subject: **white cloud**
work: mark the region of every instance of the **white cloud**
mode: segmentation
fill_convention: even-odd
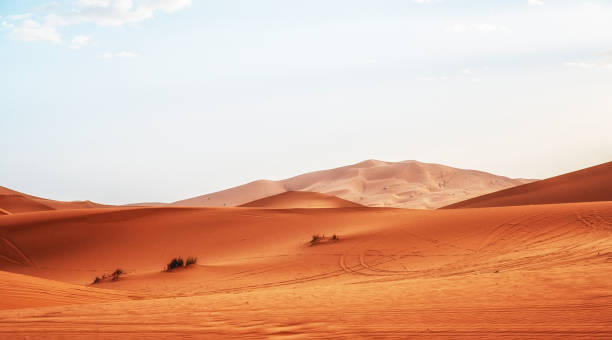
[[[457,33],[470,32],[482,32],[486,33],[495,32],[508,32],[511,30],[507,27],[502,25],[496,25],[485,23],[481,23],[477,24],[457,24],[450,27],[447,29],[451,32]]]
[[[100,26],[121,26],[125,24],[134,23],[153,17],[156,11],[160,11],[168,13],[174,12],[187,7],[191,6],[191,0],[146,0],[139,2],[136,7],[132,0],[80,0],[78,5],[66,18],[77,23],[82,23],[93,22]]]
[[[24,13],[26,14],[21,14],[11,15],[4,18],[10,20],[12,20],[13,21],[27,19],[31,17],[33,15],[30,13]]]
[[[37,11],[42,11],[48,14],[35,17],[30,13],[12,15],[3,17],[2,28],[11,30],[10,37],[15,40],[26,41],[49,41],[60,44],[62,38],[56,28],[83,23],[94,23],[100,26],[121,26],[125,24],[134,23],[153,17],[156,12],[171,13],[190,6],[193,0],[142,0],[137,2],[130,0],[78,0],[73,8],[62,12],[59,4],[53,3],[47,6],[40,7]],[[89,37],[84,35],[78,35],[71,42],[69,47],[77,49],[86,45]]]
[[[575,61],[567,62],[563,64],[566,67],[572,68],[587,69],[608,69],[612,70],[612,49],[611,51],[604,52],[600,57],[593,60]]]
[[[21,21],[19,25],[14,25],[10,24],[12,31],[10,35],[12,39],[22,41],[47,41],[55,43],[61,43],[61,38],[59,34],[53,26],[46,25],[42,25],[38,22],[30,19],[26,19]]]
[[[70,48],[75,49],[79,49],[88,45],[90,38],[90,36],[86,35],[76,35],[72,40],[70,46]]]
[[[138,54],[128,51],[119,51],[121,52],[112,53],[108,52],[103,54],[99,58],[107,59],[116,58],[133,58],[138,56]]]
[[[541,0],[528,0],[528,5],[531,6],[540,6],[544,5],[544,2]]]

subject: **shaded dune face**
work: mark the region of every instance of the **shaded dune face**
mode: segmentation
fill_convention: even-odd
[[[12,214],[39,211],[70,209],[98,208],[106,206],[88,201],[78,201],[68,202],[58,201],[36,197],[18,192],[4,187],[0,187],[0,209]]]
[[[513,206],[539,204],[603,201],[612,201],[612,161],[603,164],[539,181],[503,190],[446,206],[445,208],[469,208],[503,206]]]
[[[361,205],[329,195],[314,192],[294,191],[290,191],[257,200],[241,205],[241,207],[255,207],[264,208],[283,209],[306,208],[338,208],[361,207],[363,206]]]
[[[261,180],[225,190],[176,202],[171,205],[178,206],[238,206],[262,198],[289,191],[304,191],[317,192],[336,196],[365,206],[431,209],[487,193],[515,186],[532,181],[523,179],[513,179],[478,171],[458,169],[442,165],[425,163],[415,161],[391,162],[370,160],[339,168],[308,173],[280,181]]]

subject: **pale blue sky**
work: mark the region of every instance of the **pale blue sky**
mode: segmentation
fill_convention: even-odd
[[[43,197],[66,200],[88,199],[105,203],[124,203],[142,201],[173,201],[230,187],[260,178],[281,179],[304,172],[340,166],[371,158],[392,161],[413,159],[487,171],[513,177],[543,178],[612,160],[612,2],[540,0],[476,1],[441,0],[419,1],[270,1],[126,0],[34,1],[0,1],[0,167],[0,185]]]

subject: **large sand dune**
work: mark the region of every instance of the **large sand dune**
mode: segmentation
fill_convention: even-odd
[[[472,208],[481,207],[504,206],[580,202],[603,201],[612,201],[612,161],[603,164],[539,181],[503,190],[446,206],[445,208]]]
[[[0,209],[10,213],[18,213],[38,211],[56,210],[65,209],[74,209],[95,208],[106,207],[103,205],[88,201],[72,201],[70,202],[58,201],[32,196],[0,186]]]
[[[176,202],[172,205],[179,206],[238,206],[262,198],[289,191],[306,191],[324,193],[367,206],[430,209],[436,208],[473,197],[530,182],[533,180],[507,178],[479,171],[459,169],[437,164],[424,163],[415,161],[391,162],[369,160],[360,163],[338,168],[308,173],[280,181],[261,180],[221,191]]]
[[[54,291],[69,292],[78,283],[88,289],[78,294],[93,294],[88,285],[94,277],[121,267],[128,273],[122,280],[95,285],[95,295],[108,290],[117,291],[107,298],[121,300],[91,304],[95,299],[84,297],[85,304],[0,311],[0,336],[10,338],[29,336],[132,338],[189,337],[276,338],[294,337],[323,338],[591,338],[612,338],[612,284],[608,278],[612,271],[612,201],[515,207],[426,211],[378,208],[294,209],[226,208],[120,208],[48,211],[10,215],[0,218],[0,269],[65,282],[68,286]],[[160,271],[173,256],[198,256],[198,265],[168,273]],[[11,278],[11,290],[22,294],[31,294],[31,279]],[[313,245],[309,242],[313,234],[340,235],[338,242],[327,238]],[[22,308],[33,302],[12,300],[0,308]],[[50,282],[45,280],[35,283],[44,286]]]

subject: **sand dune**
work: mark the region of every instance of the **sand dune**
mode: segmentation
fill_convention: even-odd
[[[503,190],[449,205],[443,208],[472,208],[481,207],[504,206],[580,202],[603,201],[612,201],[612,161],[603,164],[539,181]]]
[[[72,202],[57,201],[33,196],[25,194],[0,186],[0,209],[12,213],[20,213],[38,211],[69,209],[100,208],[106,206],[89,201],[70,201]]]
[[[314,192],[296,191],[289,191],[280,194],[267,197],[241,205],[241,207],[255,207],[281,209],[306,208],[336,208],[361,207],[361,205],[353,202],[341,199],[337,197]]]
[[[69,284],[61,282],[49,280],[18,274],[0,271],[0,309],[13,309],[65,305],[88,304],[124,300],[129,299],[128,294],[115,290],[106,290]]]
[[[0,269],[88,287],[93,277],[120,267],[128,273],[123,279],[95,286],[141,299],[80,305],[0,311],[0,334],[6,337],[48,335],[127,338],[192,337],[268,338],[298,336],[314,338],[551,338],[608,338],[612,336],[612,283],[607,279],[612,269],[612,202],[596,202],[473,209],[423,210],[372,208],[300,209],[224,208],[120,208],[48,211],[10,215],[0,218]],[[167,273],[161,269],[174,256],[197,256],[199,260],[195,266]],[[309,242],[313,234],[340,235],[338,242],[327,239],[313,245]],[[24,307],[5,303],[2,308]]]
[[[423,163],[415,161],[391,162],[370,160],[339,168],[308,173],[280,181],[261,180],[221,191],[176,202],[171,205],[178,206],[238,206],[262,198],[289,191],[306,191],[324,193],[367,206],[380,207],[394,207],[424,209],[432,209],[477,196],[526,183],[533,180],[519,179],[512,179],[479,171],[459,169],[437,164]]]

